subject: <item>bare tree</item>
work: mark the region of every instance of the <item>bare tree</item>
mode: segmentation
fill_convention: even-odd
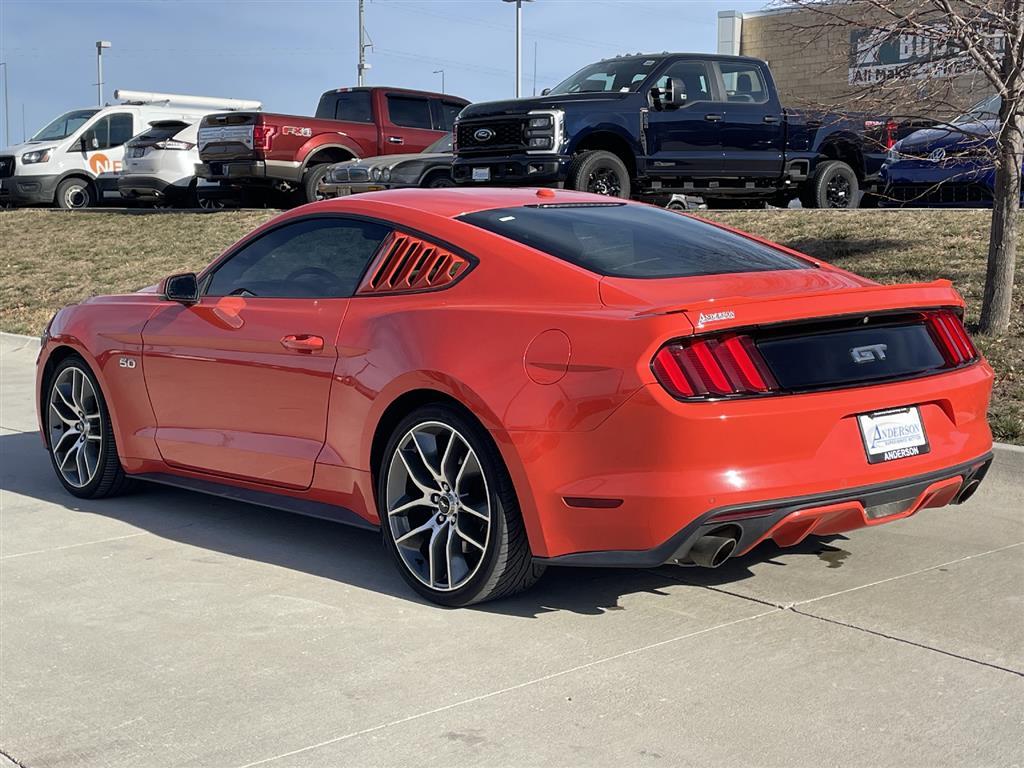
[[[805,31],[829,29],[856,29],[866,51],[907,35],[928,42],[931,55],[886,72],[884,82],[852,87],[846,96],[848,103],[878,106],[887,96],[894,101],[898,100],[904,115],[949,111],[953,82],[969,73],[976,75],[1000,97],[998,121],[993,131],[994,149],[989,160],[996,169],[986,278],[979,330],[986,335],[1006,332],[1011,316],[1013,283],[1019,228],[1022,164],[1024,160],[1024,0],[777,0],[776,6],[804,9],[811,20],[796,25]],[[921,94],[920,84],[924,79],[946,83],[927,95],[915,110],[914,93]]]

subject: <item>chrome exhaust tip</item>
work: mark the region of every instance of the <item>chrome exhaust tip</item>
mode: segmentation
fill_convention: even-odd
[[[970,479],[965,482],[953,501],[953,503],[958,505],[964,503],[972,497],[980,485],[981,480],[975,479]]]
[[[722,565],[733,553],[738,543],[737,538],[711,535],[706,535],[700,539],[692,546],[687,555],[687,559],[695,565],[711,568],[716,568]]]

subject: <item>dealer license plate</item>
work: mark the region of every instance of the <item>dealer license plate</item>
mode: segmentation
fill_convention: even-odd
[[[489,181],[491,177],[490,168],[485,167],[481,168],[476,167],[472,169],[472,181]]]
[[[905,407],[861,415],[857,417],[867,457],[869,463],[881,463],[928,453],[930,449],[918,407]]]

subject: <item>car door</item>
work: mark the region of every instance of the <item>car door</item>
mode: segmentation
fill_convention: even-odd
[[[656,87],[663,88],[671,77],[683,82],[685,101],[681,107],[660,111],[650,110],[646,132],[648,145],[647,169],[649,174],[659,177],[699,178],[721,176],[722,149],[720,125],[723,117],[723,105],[720,101],[711,64],[703,59],[676,60],[666,68],[654,83]]]
[[[124,144],[143,128],[132,111],[118,111],[105,114],[85,129],[76,143],[70,148],[70,152],[80,154],[84,165],[95,177],[98,190],[105,196],[119,196],[117,189],[117,179],[122,169],[124,154]]]
[[[420,152],[439,137],[440,133],[434,129],[429,98],[412,94],[388,92],[385,98],[385,102],[388,113],[388,119],[383,125],[384,139],[383,144],[384,154],[413,153]]]
[[[785,129],[783,111],[774,89],[770,87],[766,68],[757,62],[741,60],[719,61],[715,64],[719,77],[719,87],[725,99],[723,120],[720,124],[724,175],[746,178],[777,178],[782,175],[785,144]]]
[[[155,313],[143,330],[143,370],[156,421],[156,443],[163,459],[172,466],[291,488],[307,488],[311,484],[316,459],[324,443],[330,389],[337,356],[337,338],[350,298],[378,246],[390,230],[384,224],[334,216],[309,216],[282,224],[243,243],[201,278],[202,298],[192,307],[170,302]]]

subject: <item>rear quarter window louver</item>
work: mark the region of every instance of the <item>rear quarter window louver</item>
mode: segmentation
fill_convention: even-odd
[[[441,288],[452,284],[469,270],[472,265],[468,259],[418,238],[394,231],[381,245],[380,254],[371,268],[358,291],[359,295],[414,292]]]

